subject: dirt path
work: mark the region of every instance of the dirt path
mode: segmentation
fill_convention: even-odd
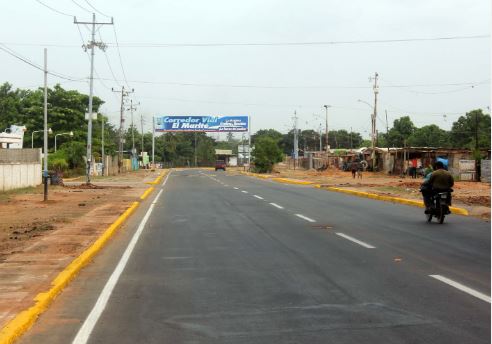
[[[161,171],[142,170],[115,177],[96,178],[92,183],[98,187],[87,188],[80,185],[84,179],[67,182],[67,186],[50,187],[48,203],[42,201],[43,196],[41,187],[0,194],[0,278],[0,328],[18,312],[33,304],[33,297],[40,292],[48,289],[50,283],[56,275],[87,247],[133,202],[150,186],[144,182],[153,181]]]

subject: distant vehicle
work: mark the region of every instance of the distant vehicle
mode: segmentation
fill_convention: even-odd
[[[224,160],[217,160],[215,163],[215,171],[220,170],[218,169],[222,169],[224,172],[226,169],[226,164]]]

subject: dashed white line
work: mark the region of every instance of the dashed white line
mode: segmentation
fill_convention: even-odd
[[[240,192],[245,193],[246,193],[247,195],[248,191],[243,190]]]
[[[295,214],[296,216],[309,222],[316,222],[316,221],[312,219],[301,214]]]
[[[462,284],[452,280],[440,275],[429,275],[429,276],[449,285],[466,293],[482,300],[486,302],[491,303],[491,297],[487,295],[477,291]]]
[[[228,187],[230,186],[226,184],[222,184],[226,187]]]
[[[271,205],[279,209],[284,209],[284,207],[279,205],[275,203],[268,203]]]
[[[373,249],[377,247],[375,247],[362,241],[356,239],[352,237],[342,233],[338,232],[335,234],[337,235],[355,243],[359,244],[359,245],[369,249]]]
[[[263,197],[256,195],[253,196],[256,198],[261,200],[265,199]]]
[[[236,190],[238,190],[240,188],[234,187],[232,187]]]

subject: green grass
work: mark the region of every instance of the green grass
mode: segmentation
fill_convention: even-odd
[[[43,193],[43,185],[39,185],[41,186],[33,187],[29,187],[16,189],[5,191],[0,191],[0,201],[5,201],[11,198],[12,196],[24,194],[39,194]]]

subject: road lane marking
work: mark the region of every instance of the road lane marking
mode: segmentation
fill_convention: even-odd
[[[229,185],[225,184],[224,185],[225,187],[229,187]]]
[[[271,205],[279,209],[283,209],[285,208],[275,203],[268,203]]]
[[[265,199],[263,197],[256,195],[253,196],[256,198],[261,200]]]
[[[155,206],[158,199],[164,190],[161,189],[150,206],[139,225],[137,229],[114,270],[104,287],[96,302],[96,303],[84,322],[73,341],[72,344],[83,344],[87,343],[92,332],[106,306],[114,288],[116,285],[126,265],[151,214]],[[163,183],[163,187],[165,185],[171,172],[170,172]]]
[[[248,191],[243,190],[240,192],[245,193],[246,193],[247,195]]]
[[[462,284],[452,280],[440,275],[428,275],[431,277],[449,285],[468,294],[480,299],[486,302],[491,303],[491,297],[487,295],[477,291]]]
[[[359,244],[359,245],[369,249],[373,249],[377,247],[375,247],[362,241],[356,239],[352,237],[342,233],[338,232],[335,234],[337,235],[355,243]]]
[[[295,214],[296,216],[309,222],[316,222],[316,221],[312,219],[301,214]]]
[[[234,187],[232,187],[236,190],[238,190],[240,188]]]

